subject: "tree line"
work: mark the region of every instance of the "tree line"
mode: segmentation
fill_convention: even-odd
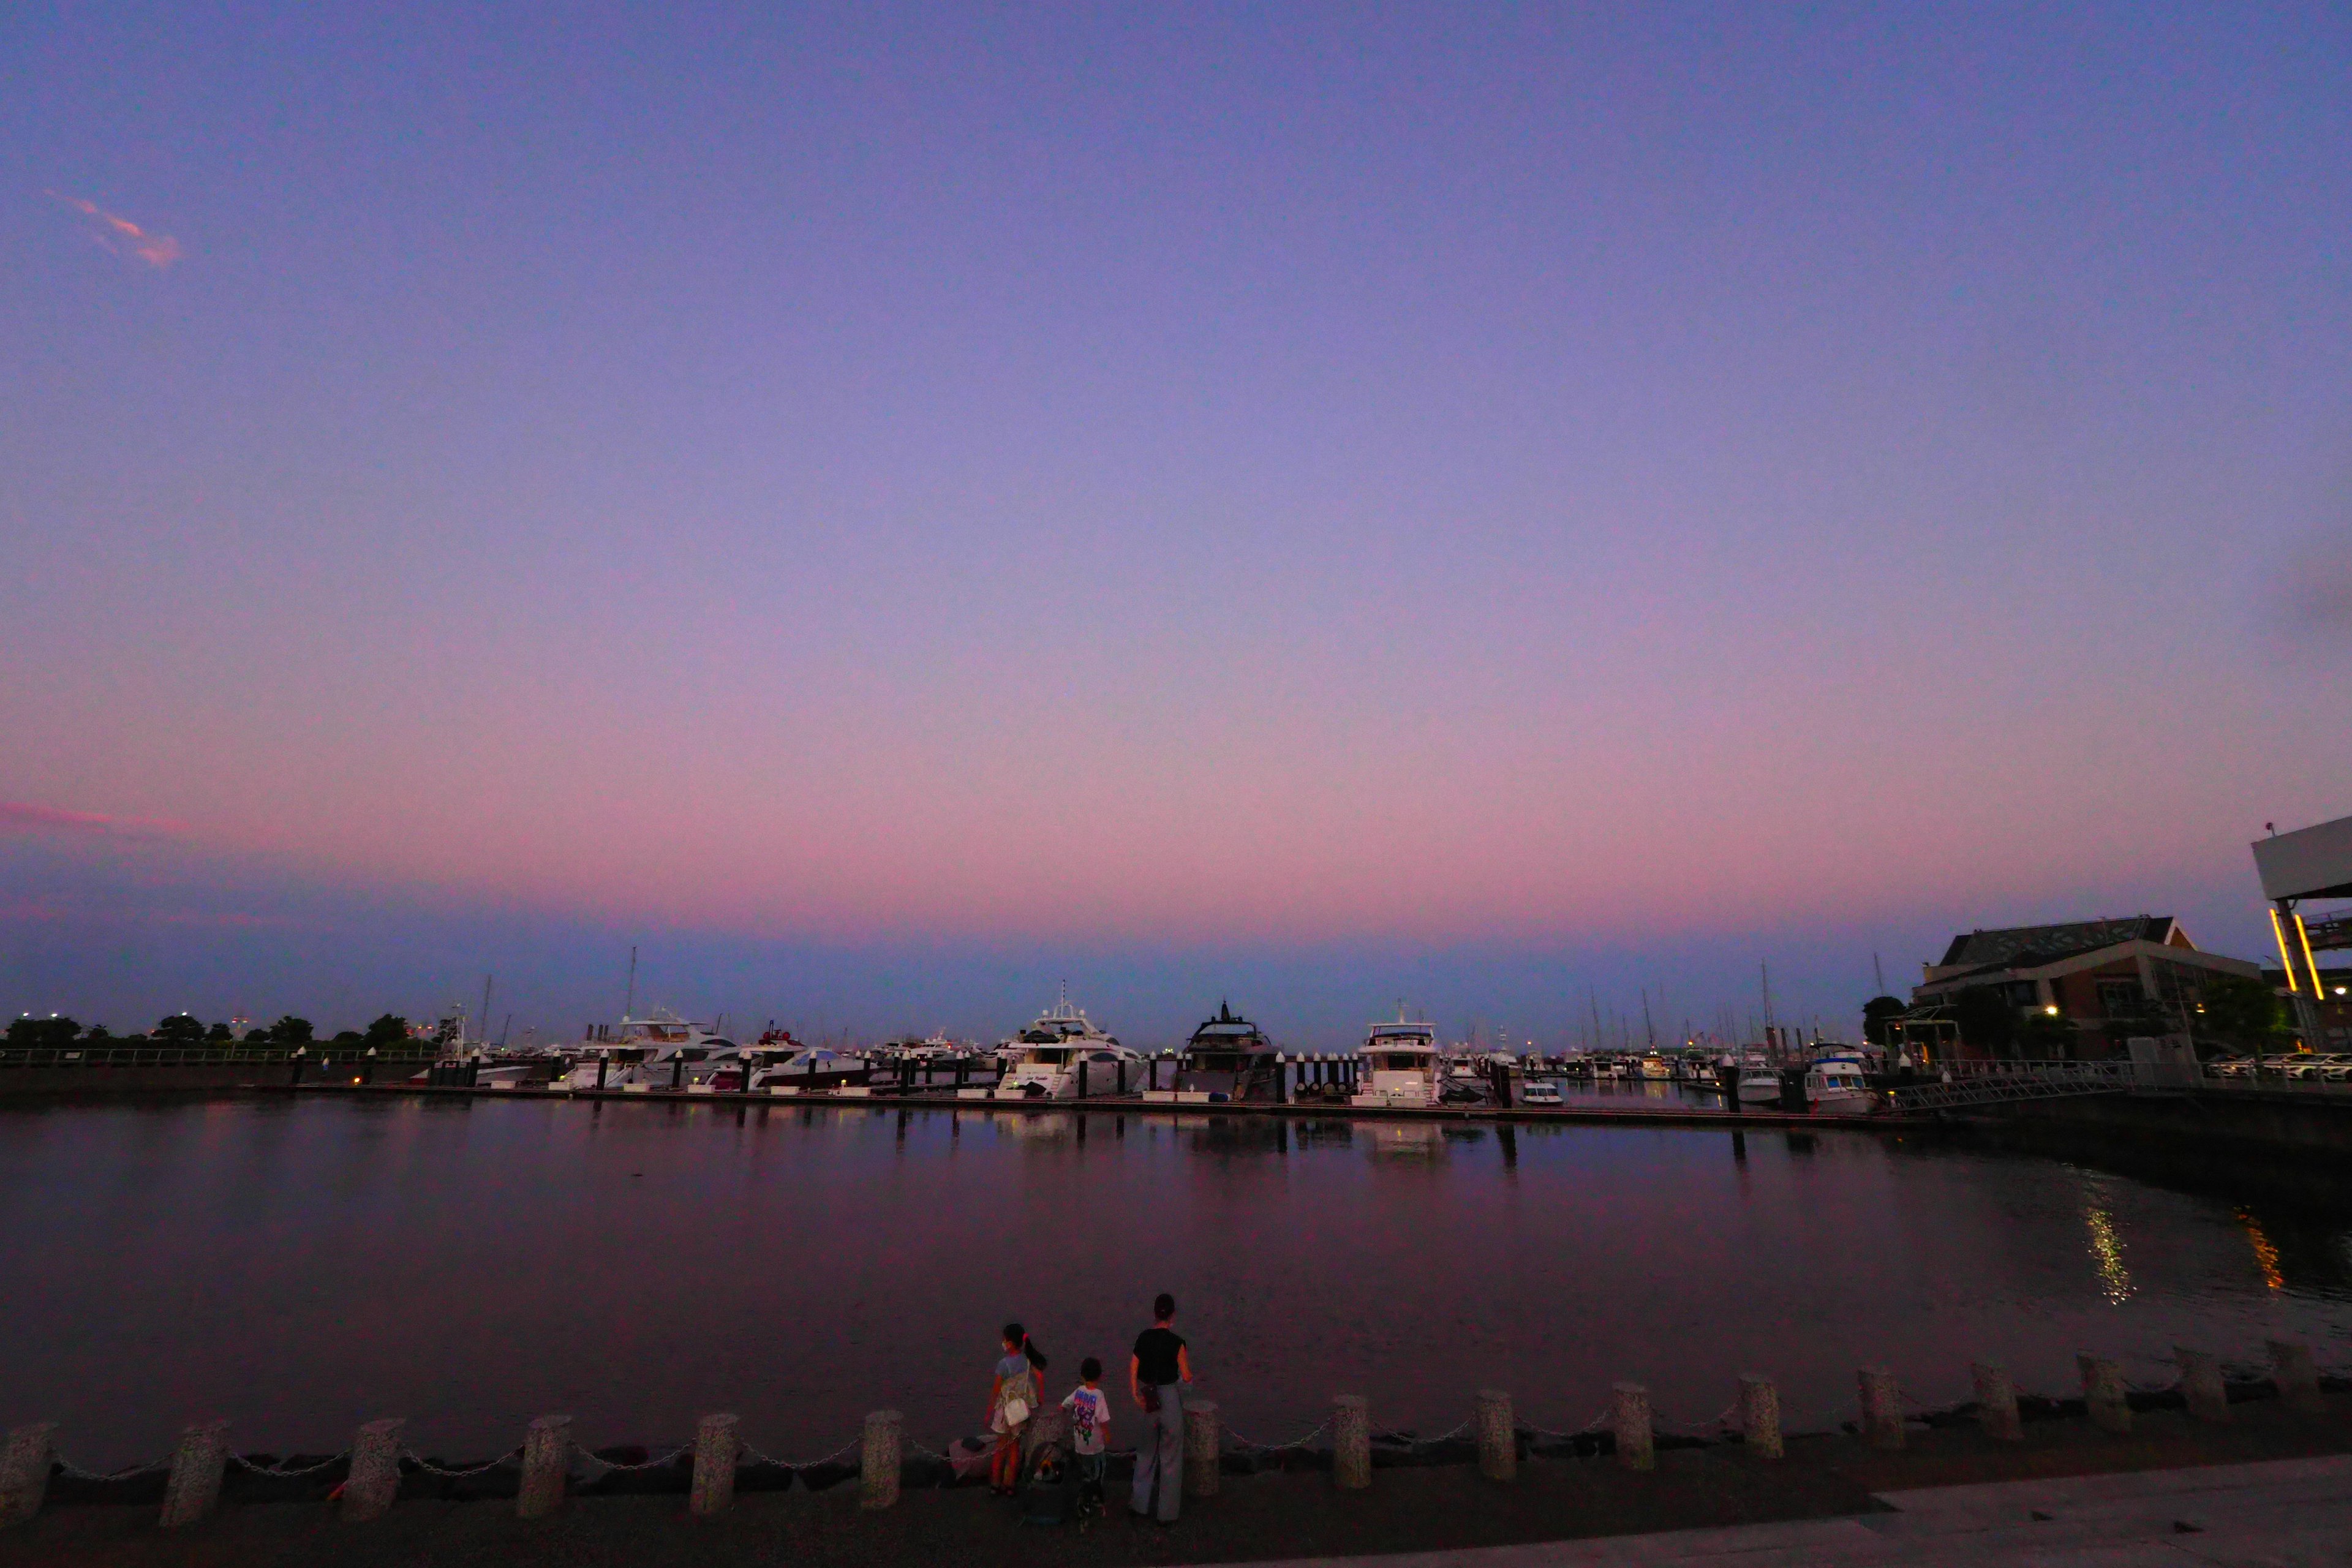
[[[286,1048],[304,1047],[320,1042],[311,1021],[290,1014],[266,1026],[250,1029],[239,1039],[226,1022],[205,1023],[189,1014],[164,1016],[148,1032],[116,1036],[103,1024],[82,1025],[68,1016],[20,1016],[8,1025],[5,1044],[10,1047],[58,1048],[82,1047],[123,1046],[225,1048],[233,1047]],[[386,1050],[410,1043],[410,1026],[405,1018],[387,1013],[369,1024],[364,1030],[341,1030],[324,1043],[334,1047]]]

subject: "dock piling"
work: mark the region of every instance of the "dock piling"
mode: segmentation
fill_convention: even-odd
[[[1768,1374],[1751,1373],[1740,1375],[1738,1409],[1744,1443],[1748,1452],[1760,1459],[1778,1460],[1785,1454],[1780,1421],[1780,1400],[1776,1384]]]
[[[2313,1352],[2309,1345],[2299,1342],[2271,1340],[2266,1342],[2273,1370],[2273,1378],[2282,1400],[2291,1410],[2303,1415],[2325,1415],[2327,1408],[2319,1385]]]
[[[1344,1489],[1360,1489],[1371,1486],[1371,1471],[1370,1449],[1369,1400],[1362,1395],[1344,1394],[1335,1396],[1332,1424],[1334,1445],[1334,1484]]]
[[[2189,1414],[2194,1418],[2206,1423],[2227,1424],[2231,1418],[2220,1359],[2210,1352],[2175,1346],[2174,1357],[2180,1373],[2180,1384]]]
[[[5,1452],[0,1452],[0,1527],[28,1521],[37,1515],[45,1500],[56,1448],[57,1424],[39,1423],[12,1428],[7,1435]]]
[[[1517,1436],[1511,1395],[1505,1390],[1483,1389],[1475,1395],[1475,1415],[1480,1472],[1487,1480],[1511,1482],[1517,1476]]]
[[[702,1416],[697,1426],[688,1513],[695,1518],[713,1517],[732,1506],[740,1449],[738,1415],[720,1412]]]
[[[1905,1436],[1900,1390],[1894,1370],[1884,1367],[1866,1367],[1857,1370],[1864,1437],[1870,1447],[1883,1450],[1898,1450],[1904,1447]]]
[[[517,1502],[517,1517],[533,1519],[555,1513],[564,1502],[572,1447],[570,1415],[549,1415],[533,1419],[527,1430]]]
[[[1182,1405],[1183,1429],[1182,1483],[1185,1497],[1202,1499],[1216,1496],[1220,1490],[1221,1425],[1218,1405],[1209,1401],[1186,1401]]]
[[[1652,1471],[1655,1466],[1650,1396],[1645,1385],[1628,1382],[1615,1384],[1612,1388],[1612,1422],[1615,1438],[1615,1456],[1620,1468],[1638,1471]]]
[[[2078,1352],[2077,1361],[2088,1415],[2095,1425],[2112,1435],[2126,1435],[2131,1431],[2132,1419],[2120,1367],[2115,1361]]]
[[[381,1418],[362,1425],[355,1435],[348,1475],[341,1497],[340,1516],[345,1522],[366,1522],[388,1513],[397,1497],[401,1482],[399,1458],[401,1435],[405,1425],[402,1418]]]
[[[216,1507],[226,1464],[228,1423],[224,1419],[185,1426],[171,1461],[159,1522],[161,1528],[175,1528],[195,1523],[209,1516]]]
[[[898,1502],[903,1440],[903,1416],[898,1410],[881,1410],[867,1414],[864,1424],[860,1469],[860,1507],[868,1510],[887,1509]]]
[[[2013,1380],[2006,1367],[1996,1363],[1975,1363],[1971,1367],[1980,1429],[1987,1437],[2006,1442],[2021,1441],[2023,1436]]]

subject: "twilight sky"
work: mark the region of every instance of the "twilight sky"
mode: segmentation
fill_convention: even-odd
[[[2259,956],[2266,941],[2246,840],[2352,809],[2352,18],[2328,6],[2115,6],[1035,7],[14,7],[0,26],[0,1005],[142,1026],[165,1007],[354,1018],[499,986],[520,1030],[613,1016],[632,942],[656,1001],[816,1026],[1003,1033],[1061,979],[1131,1039],[1174,1037],[1224,993],[1299,1044],[1340,1045],[1401,994],[1457,1030],[1475,1018],[1542,1037],[1664,984],[1676,1019],[1753,1009],[1763,959],[1784,1011],[1846,1023],[1880,952],[1893,982],[1960,926],[2173,910],[2207,946]]]

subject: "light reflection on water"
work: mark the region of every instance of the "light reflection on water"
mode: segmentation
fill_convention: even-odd
[[[1277,1441],[1314,1425],[1335,1392],[1369,1393],[1380,1425],[1455,1426],[1479,1386],[1509,1386],[1528,1421],[1579,1426],[1622,1377],[1646,1381],[1663,1415],[1689,1423],[1723,1407],[1739,1371],[1778,1373],[1796,1427],[1851,1403],[1853,1366],[1890,1363],[1923,1399],[1965,1398],[1970,1358],[2006,1360],[2024,1388],[2066,1391],[2078,1348],[2120,1356],[2135,1378],[2161,1379],[2175,1342],[2256,1362],[2267,1335],[2310,1338],[2326,1363],[2352,1358],[2352,1223],[2238,1194],[2194,1196],[2060,1163],[1885,1134],[1089,1116],[768,1107],[383,1100],[13,1109],[0,1113],[0,1296],[12,1309],[0,1355],[1,1420],[63,1419],[85,1464],[152,1456],[188,1417],[226,1413],[251,1445],[338,1448],[359,1420],[402,1413],[421,1445],[493,1453],[533,1414],[567,1409],[589,1443],[674,1438],[710,1408],[740,1411],[749,1439],[772,1452],[818,1453],[846,1438],[866,1409],[896,1405],[930,1444],[978,1421],[999,1322],[1018,1316],[1052,1356],[1055,1393],[1088,1352],[1118,1367],[1155,1290],[1174,1290],[1208,1391],[1244,1434]]]

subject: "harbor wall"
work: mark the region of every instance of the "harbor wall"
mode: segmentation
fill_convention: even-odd
[[[2104,1141],[2124,1141],[2142,1147],[2190,1145],[2214,1151],[2239,1150],[2352,1163],[2352,1107],[2325,1100],[2281,1094],[2274,1097],[2242,1090],[2226,1093],[2107,1094],[2021,1101],[1985,1108],[1969,1120],[1999,1132],[2090,1135]]]

